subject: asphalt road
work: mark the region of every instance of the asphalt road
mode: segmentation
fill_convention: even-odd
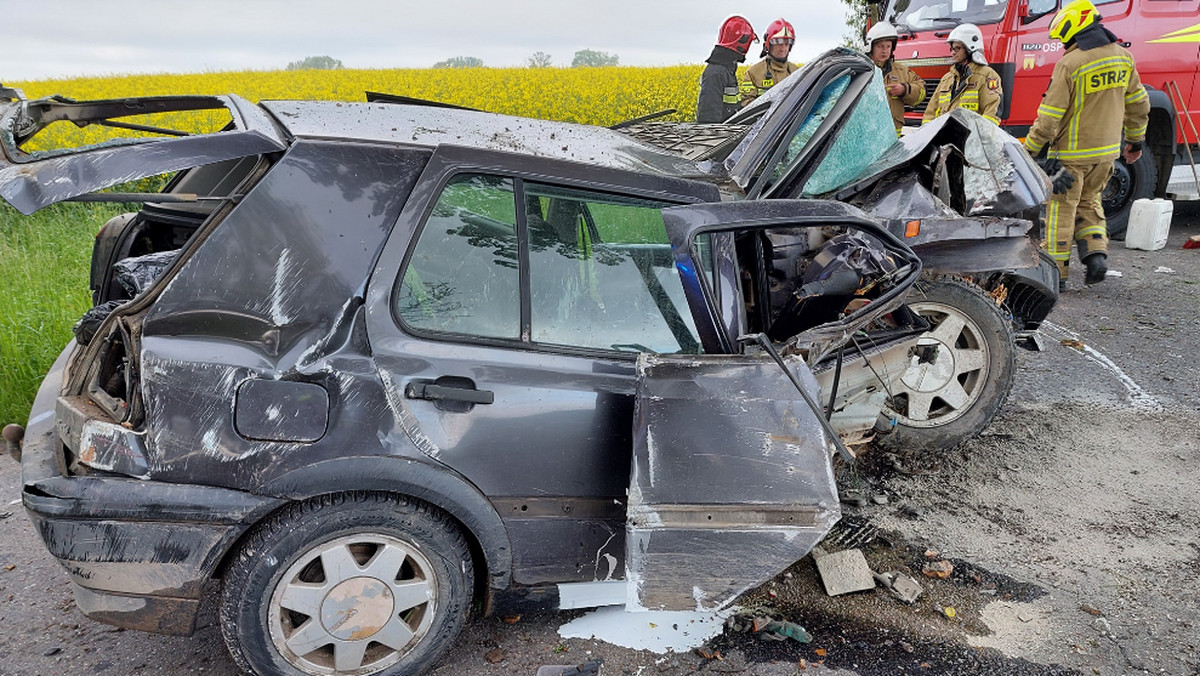
[[[764,642],[746,634],[728,633],[710,643],[723,659],[705,659],[694,653],[658,655],[593,640],[559,638],[557,629],[582,612],[527,612],[511,624],[498,617],[472,619],[452,650],[431,673],[443,675],[530,674],[543,664],[570,664],[603,657],[605,674],[714,673],[774,674],[817,673],[1196,674],[1200,669],[1200,509],[1200,385],[1195,364],[1200,348],[1200,250],[1180,249],[1186,236],[1200,234],[1200,207],[1179,203],[1167,248],[1152,253],[1112,245],[1109,269],[1121,274],[1087,289],[1074,279],[1043,331],[1046,351],[1019,355],[1016,388],[995,424],[977,440],[935,456],[912,458],[875,454],[845,480],[888,502],[847,509],[842,534],[854,534],[873,568],[909,570],[926,590],[915,606],[902,605],[880,590],[835,598],[823,595],[809,558],[745,598],[743,605],[805,626],[814,636],[812,643]],[[0,472],[0,674],[236,674],[210,612],[192,637],[169,637],[123,631],[90,621],[75,609],[65,575],[46,552],[19,503],[19,467],[3,456]],[[943,581],[919,575],[929,551],[953,564],[955,573]]]

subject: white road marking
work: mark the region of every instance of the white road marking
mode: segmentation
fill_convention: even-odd
[[[1162,405],[1105,355],[1085,343],[1079,334],[1067,328],[1044,320],[1041,325],[1041,330],[1060,340],[1067,339],[1079,341],[1083,345],[1082,352],[1084,356],[1111,372],[1128,391],[1130,402],[1134,410],[1147,411],[1160,411],[1164,410]]]

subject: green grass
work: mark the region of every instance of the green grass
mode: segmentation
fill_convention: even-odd
[[[111,216],[126,210],[125,206],[62,204],[44,209],[31,216],[24,216],[0,201],[0,297],[4,302],[4,310],[0,314],[0,424],[14,422],[25,424],[33,398],[43,376],[72,335],[71,327],[91,305],[88,278],[92,243],[96,232]]]

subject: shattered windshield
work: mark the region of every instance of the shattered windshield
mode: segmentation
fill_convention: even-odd
[[[805,197],[820,195],[837,189],[860,177],[867,168],[890,147],[897,142],[895,128],[886,99],[881,70],[876,68],[868,85],[843,125],[832,146],[803,187],[801,195]],[[809,125],[807,120],[801,131]],[[850,76],[844,76],[848,82]]]
[[[965,22],[979,25],[997,23],[1003,18],[1008,0],[889,0],[884,11],[884,19],[894,25],[916,30],[947,29]]]

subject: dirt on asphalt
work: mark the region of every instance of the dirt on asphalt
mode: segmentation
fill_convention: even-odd
[[[795,622],[812,633],[813,642],[769,641],[731,629],[709,642],[705,651],[662,655],[623,648],[595,640],[561,639],[556,629],[583,612],[525,611],[511,624],[498,615],[472,619],[452,650],[430,673],[442,675],[534,674],[539,666],[605,659],[602,674],[738,673],[743,674],[1134,674],[1200,674],[1200,379],[1195,368],[1200,342],[1200,251],[1180,248],[1187,236],[1200,234],[1200,204],[1178,202],[1168,246],[1152,253],[1112,243],[1109,269],[1118,273],[1099,286],[1084,287],[1074,278],[1041,333],[1046,350],[1019,354],[1015,389],[997,419],[983,435],[955,449],[917,458],[871,451],[854,470],[843,468],[841,485],[865,495],[865,506],[848,505],[826,548],[860,547],[872,569],[908,571],[925,590],[911,607],[880,589],[835,597],[825,595],[810,556],[740,600],[742,613]],[[119,630],[91,621],[75,610],[66,576],[43,547],[20,504],[19,467],[5,456],[0,467],[0,674],[237,674],[209,611],[192,637],[167,637]],[[954,570],[945,580],[927,577],[920,571],[930,561],[948,561]]]

